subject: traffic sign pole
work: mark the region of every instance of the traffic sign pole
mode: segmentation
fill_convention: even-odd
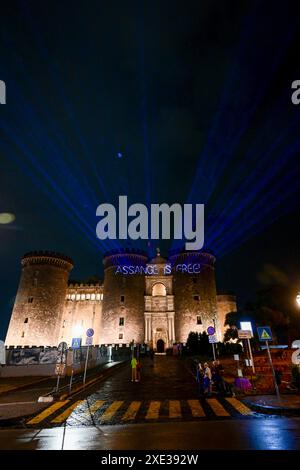
[[[60,342],[58,346],[58,355],[59,359],[57,363],[58,369],[58,374],[56,388],[56,392],[58,392],[59,388],[60,377],[62,370],[62,364],[65,364],[66,356],[65,358],[67,347],[67,343],[63,342]]]
[[[212,344],[213,354],[214,361],[216,361],[215,347],[213,342]]]
[[[86,378],[87,367],[88,363],[89,349],[89,347],[90,347],[89,344],[87,347],[87,351],[85,365],[84,375],[83,379],[83,383],[85,386]]]
[[[93,328],[89,328],[86,332],[86,337],[87,335],[86,341],[87,347],[87,351],[85,365],[83,381],[83,385],[85,385],[86,379],[86,375],[88,363],[89,351],[90,346],[92,343],[92,338],[94,334],[94,332]]]
[[[275,388],[276,394],[279,401],[281,399],[278,386],[277,384],[276,377],[274,369],[271,355],[269,347],[269,343],[270,339],[272,342],[272,334],[271,329],[268,325],[263,327],[257,327],[258,336],[260,341],[265,341],[266,346],[269,360],[272,372]]]
[[[250,340],[248,337],[247,340],[250,356],[252,367],[253,374],[255,374],[255,369],[253,357],[251,345]]]
[[[207,328],[207,332],[209,336],[209,341],[212,345],[213,355],[214,361],[216,360],[216,356],[214,343],[218,342],[215,336],[215,328],[214,326],[210,326]]]
[[[56,391],[57,393],[59,389],[60,375],[60,371],[58,374],[56,387]]]
[[[69,392],[71,392],[72,388],[73,377],[74,371],[72,366],[70,381],[69,386]]]
[[[280,400],[281,399],[278,386],[276,380],[275,372],[274,369],[273,365],[270,351],[268,342],[266,339],[266,345],[269,359],[272,371],[272,373],[274,381],[275,389],[278,400]]]

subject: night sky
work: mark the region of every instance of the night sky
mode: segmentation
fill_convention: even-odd
[[[205,203],[205,246],[213,250],[217,257],[217,281],[219,290],[236,292],[240,307],[260,288],[275,283],[294,286],[300,292],[299,253],[300,137],[300,107],[291,103],[291,83],[300,78],[300,7],[294,2],[196,0],[192,1],[72,1],[68,0],[18,1],[1,2],[0,21],[0,79],[6,82],[7,105],[0,105],[0,213],[13,213],[16,220],[9,224],[0,224],[0,339],[4,339],[18,283],[21,255],[32,250],[46,249],[66,253],[76,262],[71,279],[84,280],[95,274],[102,276],[102,255],[108,249],[116,247],[116,242],[100,243],[95,234],[97,205],[104,202],[116,203],[119,195],[128,195],[129,203]],[[150,256],[158,245],[164,254],[176,246],[171,242],[139,243],[130,245],[149,250]]]

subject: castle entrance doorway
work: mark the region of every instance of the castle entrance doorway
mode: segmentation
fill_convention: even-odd
[[[165,350],[165,344],[163,340],[161,339],[160,338],[157,342],[157,352],[159,353],[163,353]]]

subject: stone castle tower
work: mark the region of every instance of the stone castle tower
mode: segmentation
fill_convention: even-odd
[[[209,326],[214,326],[218,337],[221,338],[222,334],[218,318],[217,299],[214,268],[215,258],[212,254],[205,252],[191,252],[193,251],[171,255],[170,259],[173,269],[173,277],[175,306],[175,325],[177,333],[177,340],[184,343],[191,331],[206,331]],[[195,266],[192,273],[188,272],[189,266]],[[188,267],[186,270],[179,267]]]
[[[11,345],[50,345],[48,346],[56,345],[62,320],[65,300],[68,284],[69,271],[73,268],[73,261],[67,257],[51,252],[34,252],[24,255],[21,262],[22,268],[21,277],[6,340],[6,344]]]
[[[111,252],[103,258],[104,270],[103,301],[102,311],[101,334],[100,338],[102,344],[124,343],[128,344],[133,340],[141,344],[144,340],[144,286],[145,281],[143,275],[128,275],[116,273],[116,267],[121,266],[145,267],[147,260],[146,253],[126,250],[126,252]]]
[[[145,343],[157,350],[163,351],[175,342],[185,343],[190,332],[202,332],[207,330],[208,326],[214,326],[218,340],[223,340],[225,314],[236,309],[235,296],[217,295],[215,280],[215,258],[209,251],[172,253],[168,260],[161,256],[159,250],[156,256],[149,261],[146,253],[140,251],[126,250],[109,252],[103,257],[104,273],[104,282],[86,283],[72,283],[67,280],[74,263],[68,258],[55,253],[45,252],[29,253],[22,258],[22,274],[5,343],[9,346],[57,346],[59,342],[66,341],[70,346],[73,337],[82,337],[82,344],[85,344],[85,332],[89,327],[94,329],[94,344],[128,344],[133,340],[137,343]]]

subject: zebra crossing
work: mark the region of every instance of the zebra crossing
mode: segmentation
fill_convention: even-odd
[[[130,401],[120,400],[111,401],[86,399],[73,402],[66,400],[55,403],[33,417],[25,423],[29,426],[41,426],[45,425],[56,426],[65,424],[69,425],[114,424],[140,422],[149,422],[197,419],[206,419],[238,417],[250,417],[256,414],[243,403],[235,397],[226,397],[222,398],[216,398],[177,400]]]

